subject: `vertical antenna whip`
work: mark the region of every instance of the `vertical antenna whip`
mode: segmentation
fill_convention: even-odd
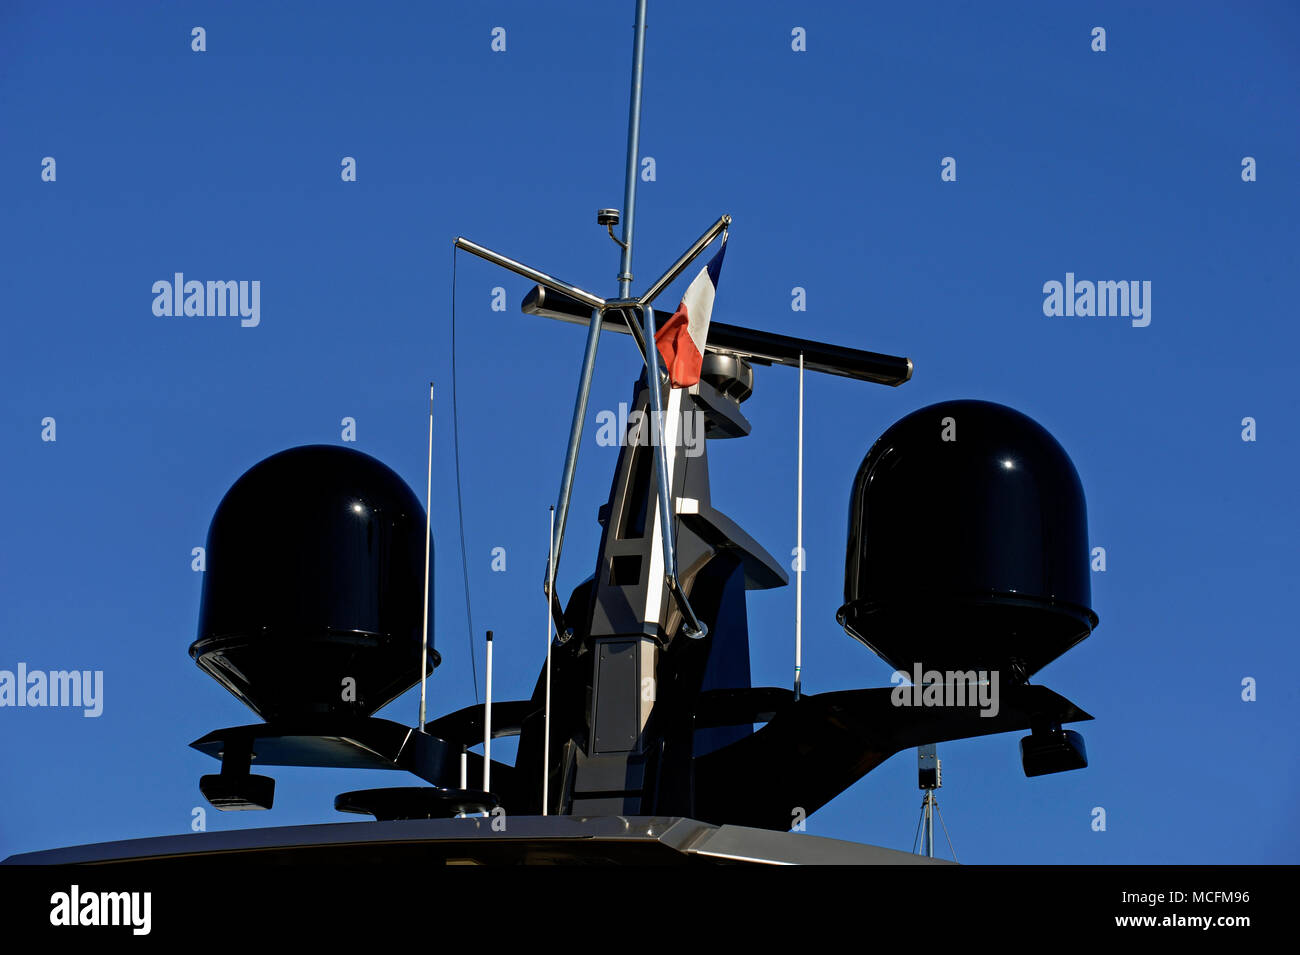
[[[425,730],[426,716],[426,697],[428,646],[428,628],[430,577],[431,535],[431,485],[433,438],[433,395],[434,385],[430,381],[429,392],[428,461],[426,496],[426,533],[425,538],[426,548],[424,570],[424,607],[422,619],[422,646],[420,676],[419,728],[422,734]]]
[[[483,792],[490,792],[490,777],[491,759],[490,755],[491,735],[492,672],[493,668],[493,632],[488,629],[486,637],[486,681],[484,723],[484,755],[483,778]]]
[[[638,0],[636,10],[634,29],[634,42],[626,168],[621,261],[620,273],[618,277],[621,299],[630,297],[633,276],[631,272],[633,235],[639,159],[639,139],[641,116],[642,86],[646,22],[646,0]]]
[[[803,521],[803,433],[804,411],[804,355],[800,351],[799,360],[798,415],[797,442],[797,530],[796,553],[796,637],[794,687],[793,694],[796,701],[801,697],[802,620],[802,582],[804,566],[804,554],[802,541]]]
[[[541,815],[548,815],[549,752],[551,696],[551,648],[553,640],[552,627],[555,620],[548,605],[547,620],[547,640],[545,686],[544,721],[542,776],[542,800]],[[550,510],[549,553],[554,553],[555,520],[555,509],[552,505]],[[554,562],[548,562],[548,594],[554,594]]]
[[[465,530],[459,446],[459,427],[456,346],[456,292],[457,270],[456,247],[453,245],[453,271],[451,301],[451,328],[452,332],[451,353],[453,436],[458,518],[467,624],[467,636],[470,654],[472,684],[476,705],[478,700],[475,648],[473,641],[474,628],[472,616],[467,552],[465,542]]]

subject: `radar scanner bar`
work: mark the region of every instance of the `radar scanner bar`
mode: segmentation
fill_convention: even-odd
[[[799,368],[801,354],[805,370],[820,372],[883,385],[897,386],[909,381],[914,368],[909,358],[890,355],[808,340],[715,321],[710,321],[707,349],[741,356],[759,364],[778,365]],[[590,324],[593,307],[584,301],[540,284],[528,293],[520,307],[523,312],[583,325]],[[604,329],[632,335],[624,310],[610,309],[604,312]],[[655,309],[656,328],[660,327],[671,317],[671,313]]]

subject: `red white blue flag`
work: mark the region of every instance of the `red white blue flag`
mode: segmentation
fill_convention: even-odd
[[[657,332],[654,339],[673,387],[689,387],[699,382],[710,318],[726,246],[725,234],[722,245],[714,257],[689,285],[675,313]]]

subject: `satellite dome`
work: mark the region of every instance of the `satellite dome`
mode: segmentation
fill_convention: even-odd
[[[368,716],[416,683],[420,675],[426,534],[426,513],[414,493],[394,471],[365,453],[337,446],[315,445],[285,450],[256,464],[238,479],[221,501],[210,524],[197,639],[188,650],[198,665],[267,721],[327,715]],[[440,659],[430,650],[430,671]],[[434,639],[430,604],[429,641]]]
[[[899,670],[910,672],[918,662],[927,670],[999,669],[1006,680],[1026,678],[1088,636],[1099,620],[1091,609],[1085,500],[1078,474],[1062,446],[1034,420],[1010,408],[986,401],[958,400],[938,403],[909,414],[889,428],[870,449],[855,477],[850,504],[844,604],[836,617],[846,630]]]

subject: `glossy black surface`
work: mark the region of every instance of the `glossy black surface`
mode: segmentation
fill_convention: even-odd
[[[1023,770],[1027,777],[1031,777],[1086,768],[1088,764],[1085,744],[1082,736],[1074,731],[1056,728],[1046,731],[1038,731],[1022,739],[1020,745]]]
[[[1076,471],[1062,446],[1036,422],[1015,410],[986,401],[960,400],[940,403],[909,414],[887,430],[869,451],[854,480],[850,504],[844,604],[838,618],[848,631],[898,669],[911,671],[918,661],[927,669],[996,669],[1012,680],[1030,675],[1086,637],[1098,621],[1091,608],[1085,497]]]
[[[379,821],[452,818],[459,814],[473,814],[488,813],[500,804],[496,795],[477,790],[453,790],[430,787],[392,787],[380,789],[358,790],[336,796],[334,806],[337,811],[370,815]]]
[[[836,691],[793,698],[792,691],[767,688],[711,694],[705,712],[750,720],[770,715],[767,724],[739,742],[695,759],[695,817],[706,821],[778,829],[790,828],[792,807],[801,807],[809,816],[898,752],[925,744],[1002,733],[1012,730],[1090,720],[1092,716],[1045,686],[1021,684],[999,687],[997,713],[974,706],[899,706],[892,687]],[[1057,763],[1040,771],[1052,773],[1071,767]]]
[[[459,787],[462,745],[380,717],[318,716],[224,728],[209,733],[189,745],[196,750],[221,761],[223,774],[240,775],[254,764],[260,769],[275,766],[302,766],[408,772],[443,790]],[[516,774],[513,767],[493,759],[491,775],[494,786],[511,792]],[[483,756],[468,751],[466,758],[469,779],[483,778]],[[241,761],[230,766],[232,756]],[[256,754],[253,760],[242,754]],[[508,735],[494,731],[494,736]]]
[[[269,777],[251,774],[233,775],[222,773],[201,776],[199,790],[212,806],[223,811],[270,810],[274,804],[275,780]]]
[[[910,359],[831,344],[729,324],[714,320],[709,323],[708,349],[746,358],[755,363],[797,367],[802,356],[805,369],[875,383],[897,386],[909,381],[914,370]],[[520,305],[524,314],[541,314],[564,321],[586,325],[591,319],[591,309],[577,300],[541,286],[535,286]],[[603,330],[630,333],[624,309],[612,308],[605,313]],[[656,323],[660,327],[670,319],[673,313],[655,309]]]
[[[124,865],[132,869],[180,869],[195,863],[209,870],[224,864],[241,879],[241,905],[256,896],[245,891],[249,866],[352,866],[357,875],[379,865],[404,874],[405,867],[474,863],[489,865],[553,864],[642,865],[687,864],[868,864],[949,865],[953,863],[895,850],[796,833],[762,831],[736,826],[716,826],[693,819],[661,816],[577,818],[563,815],[527,816],[511,813],[504,828],[497,817],[354,822],[202,832],[63,848],[9,856],[0,865]],[[382,893],[358,902],[357,887],[371,882],[352,877],[345,891],[323,899],[331,913],[365,910],[392,921],[392,899]],[[278,908],[267,918],[281,918],[286,910],[276,895]],[[292,870],[282,869],[281,880],[293,876]],[[90,875],[70,879],[85,884]]]
[[[266,720],[329,714],[361,716],[372,713],[418,681],[422,632],[425,514],[419,500],[397,474],[376,459],[350,448],[318,445],[289,449],[258,463],[237,480],[219,504],[209,529],[198,636],[189,652],[200,666]],[[355,701],[345,699],[345,679],[355,680]],[[433,643],[433,606],[429,606],[429,634]],[[431,669],[438,657],[430,652]]]

